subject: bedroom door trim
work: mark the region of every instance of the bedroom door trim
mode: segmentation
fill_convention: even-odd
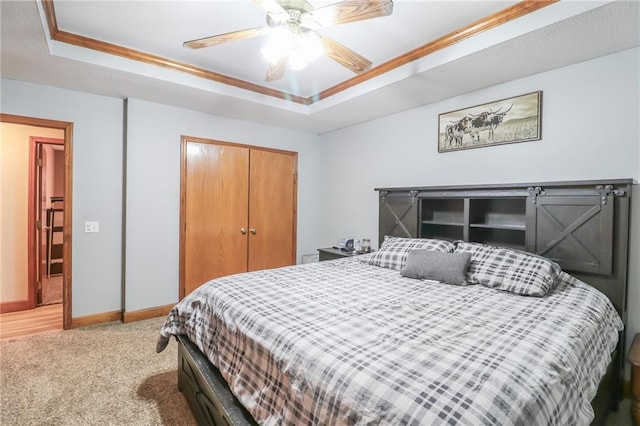
[[[63,222],[63,328],[68,329],[72,328],[72,227],[73,163],[73,152],[72,148],[73,128],[73,123],[69,122],[31,117],[0,113],[0,122],[24,125],[28,126],[41,127],[60,129],[64,131],[64,174],[65,212]],[[29,234],[35,231],[35,223],[29,223]],[[29,251],[37,249],[32,246],[31,237],[29,240]],[[34,217],[30,216],[30,221]]]

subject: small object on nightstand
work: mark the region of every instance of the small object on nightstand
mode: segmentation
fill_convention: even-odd
[[[354,240],[352,239],[348,239],[345,241],[345,245],[344,250],[348,252],[352,252],[355,251]]]
[[[635,337],[633,342],[627,359],[631,366],[631,389],[633,401],[631,407],[631,413],[632,423],[636,426],[640,426],[640,332]]]

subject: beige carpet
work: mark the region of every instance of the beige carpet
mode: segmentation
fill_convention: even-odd
[[[0,425],[196,425],[186,402],[177,389],[177,345],[173,340],[162,354],[155,354],[155,344],[163,317],[128,324],[112,323],[65,331],[58,331],[0,342]]]
[[[117,322],[71,330],[50,332],[27,337],[0,341],[0,425],[196,425],[186,401],[177,389],[177,345],[173,339],[162,354],[155,354],[156,339],[164,317],[126,324]],[[624,400],[618,413],[612,413],[607,420],[606,426],[630,425],[630,400]]]

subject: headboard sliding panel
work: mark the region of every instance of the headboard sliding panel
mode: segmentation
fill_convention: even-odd
[[[418,205],[415,191],[393,191],[391,194],[381,189],[380,194],[379,227],[379,235],[383,235],[403,237],[414,237],[418,235]]]

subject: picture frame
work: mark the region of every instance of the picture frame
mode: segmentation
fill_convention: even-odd
[[[533,92],[439,114],[438,121],[438,152],[442,153],[490,146],[541,140],[541,129],[542,91]]]

